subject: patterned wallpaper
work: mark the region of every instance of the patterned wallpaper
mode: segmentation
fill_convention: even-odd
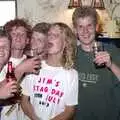
[[[18,17],[23,18],[24,18],[28,19],[31,24],[33,25],[39,22],[64,22],[70,26],[72,27],[72,23],[71,19],[74,9],[69,9],[67,8],[70,0],[17,0],[17,5]],[[108,14],[109,12],[109,17],[113,19],[118,18],[120,19],[120,13],[119,15],[120,7],[120,0],[104,0],[105,5],[107,12]],[[83,5],[91,5],[92,0],[81,0]],[[104,14],[102,14],[102,17],[104,17]],[[112,29],[112,25],[111,28],[109,29]]]
[[[70,10],[67,8],[69,3],[69,0],[17,0],[18,6],[18,17],[24,17],[28,19],[33,25],[38,22],[45,21],[50,22],[54,22],[59,21],[67,23],[69,25],[71,25],[71,17],[74,9]],[[90,4],[91,2],[91,0],[87,0],[89,1],[87,2],[84,0],[83,0],[82,4]]]

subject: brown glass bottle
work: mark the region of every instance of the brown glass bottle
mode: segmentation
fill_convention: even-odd
[[[13,110],[14,112],[15,107],[16,109],[16,104],[17,102],[19,106],[21,97],[22,94],[20,88],[19,84],[18,86],[17,84],[18,88],[18,91],[14,93],[14,97],[10,98],[6,100],[7,102],[5,103],[9,103],[6,105],[12,105],[5,114],[6,114],[8,117]],[[14,71],[14,67],[12,66],[12,62],[10,61],[9,60],[8,65],[6,77],[7,82],[16,81],[17,81]]]
[[[15,76],[14,69],[11,61],[9,61],[8,64],[6,76],[6,81],[9,82],[13,81],[17,81],[17,80]],[[18,91],[14,93],[14,97],[10,98],[9,99],[8,105],[9,104],[15,104],[18,100],[20,96],[20,92],[18,87]]]
[[[7,82],[13,81],[17,81],[16,77],[15,76],[14,69],[12,65],[12,62],[10,60],[8,63],[6,78]]]

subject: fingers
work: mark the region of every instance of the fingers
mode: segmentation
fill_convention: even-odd
[[[18,67],[21,67],[24,72],[27,73],[38,73],[39,68],[40,70],[41,62],[38,56],[36,56],[36,57],[28,59],[27,59],[23,62],[21,66]]]
[[[32,58],[34,61],[40,61],[40,57],[38,56],[36,56]]]
[[[17,81],[11,81],[6,83],[8,87],[9,86],[17,86]]]
[[[10,92],[10,93],[17,92],[17,87],[18,89],[17,82],[13,81],[9,82],[6,84],[7,89],[8,88]]]
[[[25,64],[32,65],[34,68],[39,66],[41,62],[39,58],[37,57],[33,57],[35,58],[28,59],[28,63]]]
[[[103,64],[103,62],[106,66],[107,65],[111,63],[111,59],[110,54],[105,51],[103,52],[98,52],[95,57],[94,62],[99,65]]]

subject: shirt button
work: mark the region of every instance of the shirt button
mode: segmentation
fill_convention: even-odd
[[[87,83],[83,83],[82,85],[83,87],[87,87]]]

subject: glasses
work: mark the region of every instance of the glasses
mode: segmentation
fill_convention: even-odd
[[[27,49],[26,52],[27,58],[32,58],[39,55],[38,53],[38,49],[37,48],[35,49],[29,48],[31,49]]]
[[[97,41],[96,40],[93,44],[93,50],[94,58],[95,58],[97,53],[103,51],[104,51],[104,47],[103,44]],[[101,68],[105,67],[105,64],[103,63],[99,65],[96,63],[94,63],[96,68]]]

